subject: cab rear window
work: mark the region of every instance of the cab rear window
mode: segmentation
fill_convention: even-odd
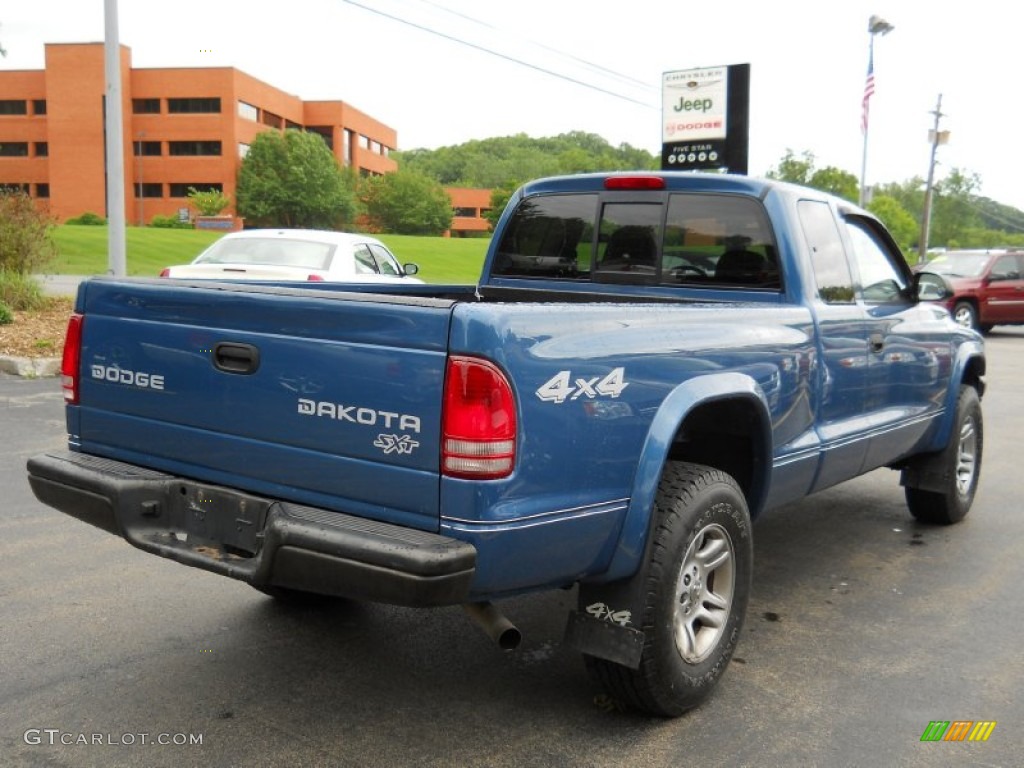
[[[539,196],[523,200],[504,231],[492,269],[493,276],[609,283],[781,289],[776,247],[767,217],[759,201],[742,195],[674,193],[654,197],[645,195],[643,200],[604,199],[598,194],[574,194]]]

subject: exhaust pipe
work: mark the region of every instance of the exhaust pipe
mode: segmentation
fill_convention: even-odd
[[[464,610],[497,645],[503,650],[510,651],[516,649],[520,644],[522,637],[520,632],[494,605],[488,602],[463,604]]]

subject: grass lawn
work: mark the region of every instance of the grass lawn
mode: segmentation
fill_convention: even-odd
[[[489,240],[481,238],[453,238],[381,235],[379,239],[387,245],[402,263],[413,262],[420,266],[419,277],[430,284],[472,284],[477,282]],[[208,245],[220,237],[223,233],[195,230],[128,227],[126,231],[127,273],[134,276],[157,276],[163,267],[189,262]],[[52,271],[60,274],[87,275],[107,273],[107,226],[60,225],[54,229],[53,236],[58,252],[58,260]]]

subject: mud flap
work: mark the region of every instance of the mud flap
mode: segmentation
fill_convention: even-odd
[[[566,645],[587,655],[613,662],[632,669],[639,668],[645,640],[645,633],[633,624],[634,617],[640,618],[643,608],[643,568],[640,573],[626,580],[608,584],[581,584],[579,588],[579,610],[570,613],[566,628],[564,641]]]

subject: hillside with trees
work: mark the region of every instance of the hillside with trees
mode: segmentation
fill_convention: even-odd
[[[492,224],[517,186],[530,179],[550,175],[617,170],[658,170],[660,158],[625,143],[615,147],[598,135],[584,132],[572,132],[548,138],[532,138],[523,134],[477,140],[433,150],[417,149],[392,154],[401,168],[435,180],[443,186],[492,188]],[[970,170],[953,168],[934,187],[930,245],[952,248],[1024,247],[1024,212],[978,195],[982,180]],[[904,250],[916,249],[924,206],[924,179],[917,177],[876,186],[868,208],[886,223]],[[832,166],[816,167],[814,153],[788,150],[777,165],[763,173],[767,177],[810,186],[857,202],[859,187],[856,175]]]

